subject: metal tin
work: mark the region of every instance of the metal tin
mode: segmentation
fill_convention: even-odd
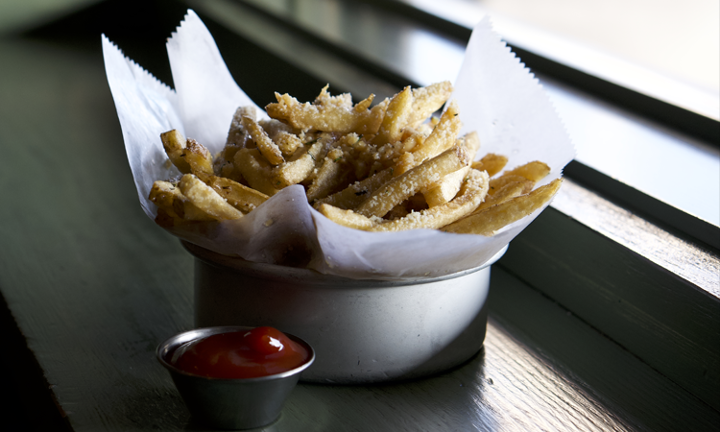
[[[228,429],[249,429],[267,425],[275,421],[279,416],[285,401],[297,383],[301,373],[313,363],[315,356],[313,349],[309,344],[294,335],[286,333],[289,338],[307,349],[311,357],[302,365],[294,369],[281,373],[257,378],[237,379],[221,379],[196,376],[175,368],[170,360],[177,349],[195,340],[221,333],[248,330],[253,327],[241,326],[223,326],[192,330],[173,336],[158,346],[156,353],[158,360],[170,373],[177,388],[193,417],[199,421],[215,428]]]
[[[198,327],[224,325],[272,326],[296,334],[314,347],[317,357],[315,363],[302,376],[302,381],[341,384],[379,382],[423,377],[450,369],[467,361],[481,349],[485,338],[487,319],[486,300],[489,286],[490,266],[505,253],[506,247],[482,266],[442,277],[396,281],[358,280],[321,274],[312,270],[257,263],[218,254],[183,241],[184,246],[195,256],[195,323]]]

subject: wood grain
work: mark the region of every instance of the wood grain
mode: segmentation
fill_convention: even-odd
[[[204,430],[190,418],[166,371],[154,359],[155,346],[172,334],[192,327],[192,259],[176,239],[155,226],[141,211],[125,155],[120,132],[102,66],[98,35],[95,49],[43,39],[0,40],[3,63],[0,76],[0,289],[16,322],[43,371],[53,395],[75,431]],[[464,366],[437,377],[409,382],[368,386],[327,386],[300,384],[291,395],[280,419],[264,431],[361,431],[692,430],[712,430],[720,421],[718,414],[579,319],[506,272],[494,271],[491,289],[491,318],[484,350]]]

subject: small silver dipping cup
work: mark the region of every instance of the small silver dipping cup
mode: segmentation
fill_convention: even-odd
[[[193,417],[204,424],[221,429],[248,429],[264,426],[273,422],[279,417],[285,401],[297,383],[301,373],[311,365],[315,359],[315,353],[311,346],[296,336],[285,333],[290,339],[306,348],[310,354],[308,361],[296,368],[288,371],[263,377],[240,379],[226,379],[202,377],[183,372],[172,365],[170,360],[177,349],[190,342],[216,334],[249,330],[254,327],[242,326],[218,326],[191,330],[175,335],[158,346],[156,353],[158,360],[169,372],[180,394]]]

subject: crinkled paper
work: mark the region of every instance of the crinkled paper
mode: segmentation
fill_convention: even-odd
[[[393,233],[375,233],[353,230],[333,223],[307,204],[303,187],[296,185],[284,189],[242,219],[210,223],[200,223],[170,230],[175,236],[222,254],[241,257],[249,261],[282,264],[290,257],[309,254],[309,267],[323,273],[362,279],[394,279],[441,276],[481,265],[501,250],[537,216],[541,210],[504,228],[492,237],[444,233],[436,230],[416,230]],[[203,144],[214,154],[223,148],[232,116],[239,105],[255,105],[232,78],[210,33],[196,14],[191,10],[166,44],[176,90],[167,87],[129,59],[103,35],[102,41],[107,76],[121,126],[127,154],[143,211],[154,220],[157,208],[147,199],[154,180],[176,178],[180,173],[167,160],[160,138],[162,132],[175,129]],[[537,81],[492,29],[489,19],[485,17],[473,30],[461,70],[454,83],[453,98],[459,102],[464,132],[477,131],[481,140],[479,156],[492,152],[509,156],[508,168],[534,160],[543,160],[553,170],[541,185],[561,176],[563,167],[575,156],[574,148],[553,106]]]

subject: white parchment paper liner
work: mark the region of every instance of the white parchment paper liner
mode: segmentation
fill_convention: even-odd
[[[245,217],[238,220],[198,224],[170,230],[174,235],[221,254],[241,257],[249,261],[281,264],[292,254],[311,254],[308,267],[323,273],[361,279],[394,279],[441,276],[481,265],[504,247],[538,215],[540,211],[504,228],[493,237],[442,233],[434,230],[416,230],[394,233],[370,233],[342,227],[330,221],[308,205],[302,187],[297,185],[283,190]],[[240,105],[255,105],[233,80],[210,33],[195,13],[191,9],[167,44],[175,91],[161,83],[121,53],[106,37],[102,38],[106,73],[120,122],[127,153],[143,210],[154,220],[157,208],[147,198],[154,180],[178,177],[179,172],[168,163],[159,137],[162,132],[175,129],[205,145],[214,154],[223,148],[234,110]],[[563,167],[575,156],[574,148],[553,106],[537,81],[492,30],[487,17],[474,28],[461,70],[455,82],[453,98],[459,102],[464,132],[477,131],[481,140],[480,156],[491,151],[509,156],[508,168],[541,159],[551,167],[552,173],[541,185],[561,176]]]

